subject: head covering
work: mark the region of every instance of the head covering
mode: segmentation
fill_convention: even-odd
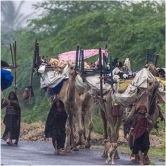
[[[123,66],[122,62],[119,62],[119,67],[121,68]]]
[[[64,104],[60,98],[56,97],[53,101],[53,105],[51,106],[56,106],[56,102],[59,101],[62,108],[63,106],[64,108]]]
[[[10,99],[10,95],[13,94],[14,96],[13,100],[17,100],[18,102],[18,99],[16,93],[13,91],[11,91],[8,96],[9,101]]]
[[[112,61],[112,66],[116,67],[120,67],[120,69],[123,65],[122,62],[119,61],[119,58],[115,58],[113,62]],[[117,63],[118,63],[118,64],[117,65]]]
[[[137,109],[138,112],[140,109],[145,109],[147,112],[147,108],[144,104],[140,104],[138,108]]]
[[[115,66],[119,60],[118,58],[115,58],[112,63],[113,66]]]

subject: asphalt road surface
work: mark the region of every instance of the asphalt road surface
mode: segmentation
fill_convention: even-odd
[[[18,146],[10,146],[5,143],[5,141],[1,140],[1,165],[26,165],[30,166],[31,165],[105,165],[105,158],[101,157],[103,151],[99,149],[80,149],[79,151],[75,151],[71,153],[61,153],[60,155],[56,155],[52,152],[54,152],[53,147],[51,142],[34,142],[28,141],[30,142],[24,141],[20,141]],[[120,159],[115,159],[115,164],[118,165],[133,165],[133,163],[129,160],[129,156],[124,154],[120,154]],[[157,165],[163,165],[166,163],[153,160],[150,161],[154,162]],[[111,165],[111,161],[110,160],[109,165]]]

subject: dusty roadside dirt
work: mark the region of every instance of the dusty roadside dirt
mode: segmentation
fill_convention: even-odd
[[[23,141],[51,141],[51,139],[45,140],[44,135],[44,130],[45,126],[41,123],[40,122],[36,122],[36,123],[27,124],[25,123],[21,123],[21,127],[20,140]],[[163,140],[164,138],[159,137],[155,135],[150,135],[150,143],[151,147],[157,148],[161,148],[164,147]],[[92,145],[103,145],[103,139],[101,134],[96,133],[92,132]],[[126,140],[123,136],[123,132],[121,129],[119,132],[119,144],[123,144],[126,145],[128,144]],[[1,120],[1,130],[4,131],[5,127]]]

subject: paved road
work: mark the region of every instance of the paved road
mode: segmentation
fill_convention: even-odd
[[[53,152],[53,148],[51,142],[34,142],[20,141],[18,146],[8,146],[2,139],[1,144],[1,164],[6,165],[105,165],[105,159],[101,157],[102,153],[102,150],[98,149],[80,149],[79,151],[75,151],[71,153],[63,153],[60,155],[55,155]],[[129,157],[128,155],[120,154],[120,159],[116,159],[115,162],[116,165],[133,165],[133,163],[129,161]],[[157,165],[164,165],[164,162],[156,162]],[[111,165],[111,162],[108,164]],[[151,160],[154,162],[156,161]]]

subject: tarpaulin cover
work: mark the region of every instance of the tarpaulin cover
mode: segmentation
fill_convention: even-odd
[[[58,55],[59,59],[60,60],[71,61],[69,60],[74,61],[75,61],[76,55],[76,49],[75,51],[71,51],[63,53]],[[84,59],[87,59],[98,54],[99,54],[99,49],[90,49],[88,50],[84,50]],[[106,56],[108,56],[107,50],[101,50],[102,54],[105,53]]]
[[[10,71],[3,69],[1,69],[1,89],[2,91],[6,89],[12,85],[13,77],[12,73]]]

